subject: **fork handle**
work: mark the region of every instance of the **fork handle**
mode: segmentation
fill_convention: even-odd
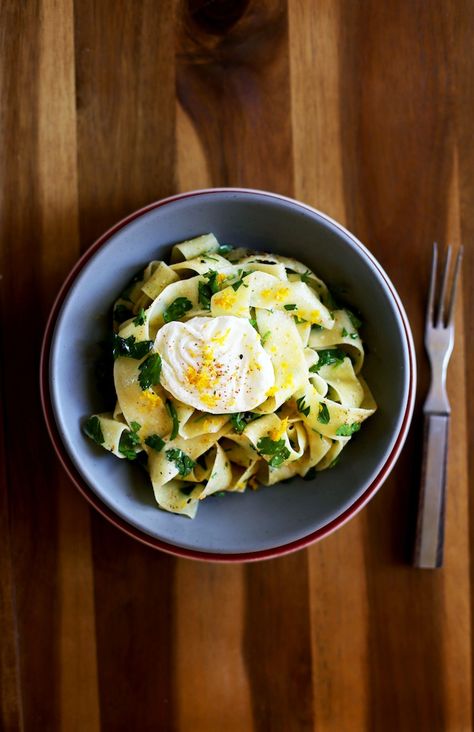
[[[445,507],[445,494],[447,471],[447,455],[448,437],[450,416],[445,414],[431,414],[427,413],[424,420],[423,453],[421,479],[417,521],[416,538],[414,557],[414,566],[421,568],[437,568],[442,566],[443,562]]]

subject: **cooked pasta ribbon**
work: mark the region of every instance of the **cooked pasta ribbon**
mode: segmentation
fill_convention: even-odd
[[[194,518],[200,502],[209,496],[271,485],[297,476],[308,477],[335,464],[344,448],[378,407],[361,373],[365,351],[359,332],[360,322],[353,312],[337,302],[324,282],[302,263],[291,258],[222,245],[213,234],[205,234],[173,246],[169,264],[154,259],[122,292],[113,309],[114,382],[117,401],[113,411],[90,416],[83,427],[86,434],[115,456],[146,463],[157,504],[164,510]]]

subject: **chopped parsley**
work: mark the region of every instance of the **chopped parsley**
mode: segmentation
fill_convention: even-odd
[[[341,331],[341,337],[344,337],[342,338],[349,336],[349,334],[345,327],[343,327]]]
[[[218,254],[223,255],[224,255],[230,252],[233,248],[233,246],[229,244],[222,244],[224,245],[220,245],[217,251]]]
[[[311,327],[312,329],[317,330],[323,330],[324,328],[325,327],[319,324],[312,324]]]
[[[306,272],[305,272],[300,275],[301,281],[308,285],[310,285],[312,280],[313,284],[315,282],[314,277],[311,281],[312,274],[310,270],[306,270]]]
[[[266,333],[261,336],[261,341],[262,345],[264,345],[266,341],[271,334],[271,331],[267,331]]]
[[[249,321],[252,326],[258,331],[258,327],[256,318],[249,318]]]
[[[219,291],[219,287],[217,281],[218,272],[211,270],[206,273],[202,276],[208,279],[208,282],[199,281],[198,286],[198,296],[199,302],[203,307],[203,309],[209,310],[211,306],[211,301],[212,295]]]
[[[298,412],[302,413],[303,415],[307,417],[309,415],[310,411],[310,406],[305,404],[305,396],[303,396],[296,400],[296,401]]]
[[[352,324],[355,329],[359,329],[362,325],[362,321],[351,311],[347,309],[346,308],[346,312]]]
[[[238,290],[243,283],[243,279],[248,275],[251,274],[248,272],[243,270],[239,270],[238,275],[239,279],[234,283],[232,284],[232,288],[236,291]]]
[[[337,348],[333,348],[329,349],[325,349],[318,351],[319,360],[316,364],[310,367],[309,371],[312,373],[317,373],[322,366],[331,365],[337,365],[343,362],[346,355],[343,351]]]
[[[314,480],[317,476],[317,472],[315,466],[312,466],[306,473],[303,477],[303,480],[307,481]]]
[[[144,325],[146,321],[146,315],[145,311],[143,307],[141,307],[138,313],[133,322],[135,326],[137,326]]]
[[[285,304],[284,307],[284,309],[288,311],[292,311],[298,308],[296,304]]]
[[[215,261],[219,261],[219,260],[212,256],[208,254],[203,254],[202,257],[207,260]]]
[[[141,389],[145,390],[152,386],[160,383],[160,377],[162,365],[161,357],[157,352],[148,356],[138,367],[140,373],[138,379]]]
[[[97,416],[93,416],[88,418],[84,424],[83,429],[84,433],[98,444],[100,445],[104,443],[104,438],[100,422],[100,420]]]
[[[290,452],[285,444],[285,440],[282,439],[275,441],[268,437],[262,437],[257,444],[257,449],[260,454],[265,455],[272,455],[271,459],[268,462],[270,467],[274,468],[278,467],[290,457]]]
[[[245,412],[241,413],[235,413],[230,415],[230,420],[232,425],[234,429],[237,433],[241,434],[247,425],[249,423],[256,420],[261,418],[266,415],[250,412]]]
[[[174,462],[178,470],[179,475],[183,477],[187,475],[192,471],[196,464],[194,460],[193,460],[180,449],[174,448],[166,451],[166,457],[169,462]]]
[[[123,455],[129,460],[135,460],[137,456],[136,447],[140,445],[140,439],[137,433],[140,429],[141,425],[136,422],[131,422],[131,430],[124,430],[120,438],[118,450]]]
[[[172,431],[170,436],[170,440],[175,439],[178,434],[179,426],[179,422],[176,410],[174,405],[171,400],[166,400],[166,406],[170,416],[172,418],[173,424]]]
[[[351,333],[350,336],[351,339],[357,339],[359,336],[357,332],[353,332],[355,333]]]
[[[163,318],[166,323],[173,321],[178,320],[187,312],[192,309],[192,303],[188,298],[184,297],[178,297],[166,308],[163,314]]]
[[[133,312],[127,306],[122,303],[118,303],[115,307],[113,311],[113,318],[119,325],[133,317]]]
[[[145,444],[154,450],[160,452],[165,444],[165,442],[158,434],[153,434],[148,436],[145,440]]]
[[[153,343],[151,340],[137,341],[134,335],[124,338],[114,333],[112,337],[112,350],[114,359],[121,357],[127,357],[139,360],[143,358],[152,349]]]
[[[328,424],[330,421],[330,414],[327,405],[324,403],[320,403],[319,409],[318,420],[320,423],[324,424]]]
[[[339,427],[336,431],[336,435],[341,436],[350,436],[361,429],[361,422],[355,422],[351,424],[344,424]]]
[[[295,315],[293,316],[295,324],[300,325],[298,324],[303,324],[307,322],[306,320]]]

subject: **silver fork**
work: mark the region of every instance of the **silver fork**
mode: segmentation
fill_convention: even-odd
[[[441,282],[441,292],[436,299],[436,288],[438,253],[436,242],[433,247],[433,253],[430,286],[426,316],[425,337],[425,345],[431,364],[431,384],[424,408],[424,427],[422,467],[414,559],[414,566],[422,568],[441,568],[443,561],[444,523],[448,436],[451,410],[446,391],[446,373],[454,342],[454,322],[455,302],[463,249],[458,249],[447,310],[447,288],[451,257],[451,247],[448,247]]]

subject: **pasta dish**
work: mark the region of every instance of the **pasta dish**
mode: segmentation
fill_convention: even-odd
[[[351,311],[338,304],[323,281],[299,261],[278,255],[221,245],[212,233],[172,246],[171,264],[154,260],[135,277],[116,302],[113,311],[113,346],[116,404],[114,412],[91,415],[84,424],[84,433],[119,458],[142,462],[148,470],[158,506],[165,510],[194,517],[200,501],[211,495],[244,491],[262,484],[270,485],[299,476],[312,480],[316,472],[333,467],[353,434],[360,430],[362,422],[374,413],[377,406],[361,373],[365,351],[359,334],[360,321]]]

